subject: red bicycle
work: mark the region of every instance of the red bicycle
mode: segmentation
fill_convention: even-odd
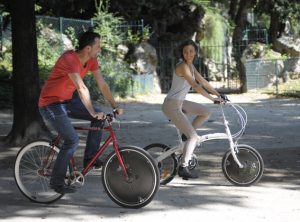
[[[140,208],[150,203],[158,190],[160,177],[157,165],[149,153],[138,147],[132,146],[120,147],[115,134],[112,123],[115,119],[115,113],[106,115],[105,121],[106,123],[104,128],[94,127],[73,127],[77,130],[87,130],[104,131],[109,132],[109,135],[94,157],[81,172],[77,170],[74,157],[71,158],[68,171],[65,180],[66,184],[71,185],[83,186],[85,176],[91,169],[96,160],[112,142],[114,151],[109,154],[102,168],[102,181],[104,188],[110,199],[122,207],[133,208]],[[14,177],[18,187],[22,194],[32,201],[40,203],[50,203],[59,199],[64,195],[54,192],[49,186],[49,182],[55,161],[59,152],[60,137],[58,135],[53,141],[39,140],[31,143],[21,148],[16,157],[14,171]]]

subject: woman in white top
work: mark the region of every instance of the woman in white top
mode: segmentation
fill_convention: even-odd
[[[219,103],[223,101],[220,97],[220,95],[201,75],[196,69],[193,64],[193,61],[198,50],[197,46],[193,40],[187,40],[181,44],[180,49],[181,57],[183,61],[177,64],[173,77],[171,88],[163,103],[162,109],[164,113],[175,125],[187,139],[185,145],[183,152],[183,157],[177,174],[184,179],[193,178],[197,178],[197,175],[188,169],[188,163],[191,158],[196,145],[198,136],[195,129],[199,128],[210,116],[210,112],[208,108],[201,104],[185,100],[185,98],[191,87],[197,92],[214,102]],[[186,115],[197,115],[191,124]],[[210,93],[218,97],[216,98],[211,96]]]

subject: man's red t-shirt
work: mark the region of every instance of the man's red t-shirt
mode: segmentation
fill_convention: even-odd
[[[42,89],[39,100],[39,107],[43,107],[56,102],[62,102],[66,100],[70,100],[72,98],[73,94],[76,89],[75,85],[69,77],[68,74],[73,73],[79,73],[82,78],[86,75],[88,71],[95,71],[100,68],[96,59],[91,59],[86,63],[84,68],[81,63],[75,52],[76,51],[71,50],[64,53],[58,60],[52,70],[49,76]]]

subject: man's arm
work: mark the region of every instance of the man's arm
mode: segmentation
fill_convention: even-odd
[[[93,74],[99,89],[105,98],[110,104],[112,108],[117,110],[118,114],[123,114],[123,109],[118,108],[118,107],[113,97],[109,87],[106,82],[103,78],[103,77],[100,70],[99,69],[91,73],[93,73]]]
[[[97,119],[102,119],[104,116],[104,112],[96,113],[94,109],[90,98],[90,94],[88,89],[84,83],[82,79],[78,73],[70,73],[68,76],[73,82],[76,88],[80,98],[82,102],[90,114],[92,116]]]

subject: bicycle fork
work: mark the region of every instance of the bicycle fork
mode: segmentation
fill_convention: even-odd
[[[120,154],[119,149],[119,145],[116,138],[114,134],[111,134],[111,138],[113,142],[113,147],[114,149],[119,162],[123,170],[126,177],[126,180],[129,180],[129,175],[123,160],[122,156]]]
[[[228,121],[226,120],[225,115],[223,111],[223,108],[222,110],[223,120],[225,128],[226,133],[228,137],[230,147],[232,155],[236,163],[238,164],[239,168],[243,168],[244,167],[241,163],[237,157],[238,150],[237,147],[233,141],[231,132],[228,125]]]

